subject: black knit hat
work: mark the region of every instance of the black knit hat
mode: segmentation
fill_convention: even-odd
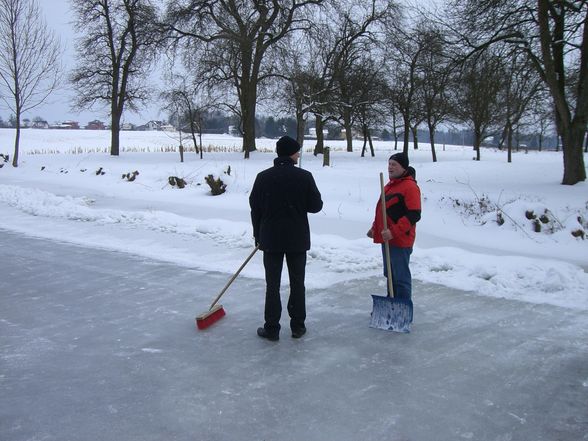
[[[399,152],[390,156],[389,160],[393,160],[395,161],[402,166],[405,170],[408,168],[409,164],[409,160],[408,156],[404,153],[403,152]]]
[[[299,143],[294,139],[288,136],[283,136],[277,141],[276,146],[276,151],[278,156],[290,156],[294,154],[299,151],[301,147]]]

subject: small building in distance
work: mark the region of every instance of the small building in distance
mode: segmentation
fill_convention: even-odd
[[[86,130],[105,130],[105,125],[102,121],[98,120],[92,120],[94,121],[90,121],[85,127]]]

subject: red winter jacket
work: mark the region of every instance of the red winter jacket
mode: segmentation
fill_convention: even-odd
[[[392,246],[403,248],[411,248],[414,244],[416,232],[416,223],[421,219],[421,203],[420,190],[416,182],[412,176],[407,175],[400,178],[391,180],[384,187],[387,217],[387,228],[392,232],[393,238],[388,242]],[[376,208],[374,221],[372,225],[373,241],[376,243],[384,243],[381,232],[385,229],[383,225],[381,204],[379,199]]]

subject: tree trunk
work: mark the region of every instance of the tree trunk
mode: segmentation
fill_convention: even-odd
[[[431,125],[429,125],[430,142],[432,155],[432,161],[437,163],[437,159],[435,145],[435,127]]]
[[[199,150],[195,134],[196,130],[195,124],[194,121],[195,116],[193,113],[192,109],[190,107],[189,111],[190,119],[190,131],[194,146],[195,150],[195,152],[198,156]]]
[[[397,150],[398,148],[398,134],[396,120],[396,116],[394,112],[393,112],[392,116],[393,124],[394,144],[394,150]]]
[[[306,122],[304,118],[304,114],[300,112],[296,112],[297,128],[297,136],[296,134],[297,142],[300,144],[301,148],[303,147],[304,139],[305,126]]]
[[[564,176],[562,182],[565,185],[573,185],[579,182],[586,180],[586,172],[584,164],[582,145],[585,131],[585,126],[578,124],[572,124],[569,130],[564,131],[562,138],[562,143],[564,166]]]
[[[505,126],[503,128],[500,140],[498,146],[498,148],[501,152],[504,146],[504,143],[507,138],[507,124],[505,124]]]
[[[372,157],[375,157],[375,151],[372,138],[369,129],[368,130],[368,140],[370,147],[370,152]]]
[[[251,152],[256,150],[255,141],[255,111],[251,112],[251,109],[243,113],[243,144],[244,158],[247,159],[250,157],[250,152]]]
[[[111,156],[119,156],[120,152],[120,124],[121,114],[116,110],[112,112],[111,121],[111,148],[110,152]]]
[[[324,142],[323,127],[323,123],[322,116],[318,114],[315,114],[316,126],[316,133],[317,141],[313,152],[314,156],[324,153]]]
[[[18,167],[19,149],[20,138],[21,126],[21,120],[20,109],[17,108],[16,114],[15,119],[16,117],[16,130],[14,146],[14,152],[13,159],[12,163],[13,167]]]
[[[474,143],[473,141],[474,146],[473,147],[476,152],[476,156],[475,160],[478,161],[482,160],[481,159],[480,154],[480,149],[482,138],[482,134],[480,129],[476,128],[474,131]]]
[[[417,127],[415,127],[411,129],[413,136],[413,144],[414,150],[418,150],[418,131]]]
[[[365,125],[362,125],[363,144],[361,153],[361,157],[364,157],[365,155],[366,148],[367,144],[367,130]]]
[[[199,149],[197,141],[195,134],[195,129],[194,129],[191,124],[191,135],[195,149],[196,156],[197,155],[199,154]]]
[[[256,102],[256,93],[254,85],[242,85],[240,100],[242,116],[243,132],[243,144],[244,158],[248,159],[251,152],[256,150],[255,135],[255,124]]]
[[[513,139],[512,132],[512,125],[509,123],[507,127],[507,162],[510,163],[512,162],[512,137]]]
[[[346,136],[347,152],[353,152],[353,146],[352,141],[353,137],[352,134],[351,113],[349,110],[345,110],[344,113],[343,117],[344,123],[344,127],[346,132]]]
[[[409,144],[410,127],[410,123],[408,119],[404,116],[404,127],[403,152],[407,154],[408,154]]]

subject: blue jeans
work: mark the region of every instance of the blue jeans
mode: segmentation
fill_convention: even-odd
[[[410,260],[410,256],[412,252],[413,248],[402,248],[391,246],[389,246],[390,252],[390,262],[392,273],[392,282],[395,299],[396,298],[404,300],[412,306],[412,281],[411,272],[409,266]],[[382,243],[382,254],[384,270],[383,272],[385,277],[387,277],[387,267],[385,257],[385,245]]]

